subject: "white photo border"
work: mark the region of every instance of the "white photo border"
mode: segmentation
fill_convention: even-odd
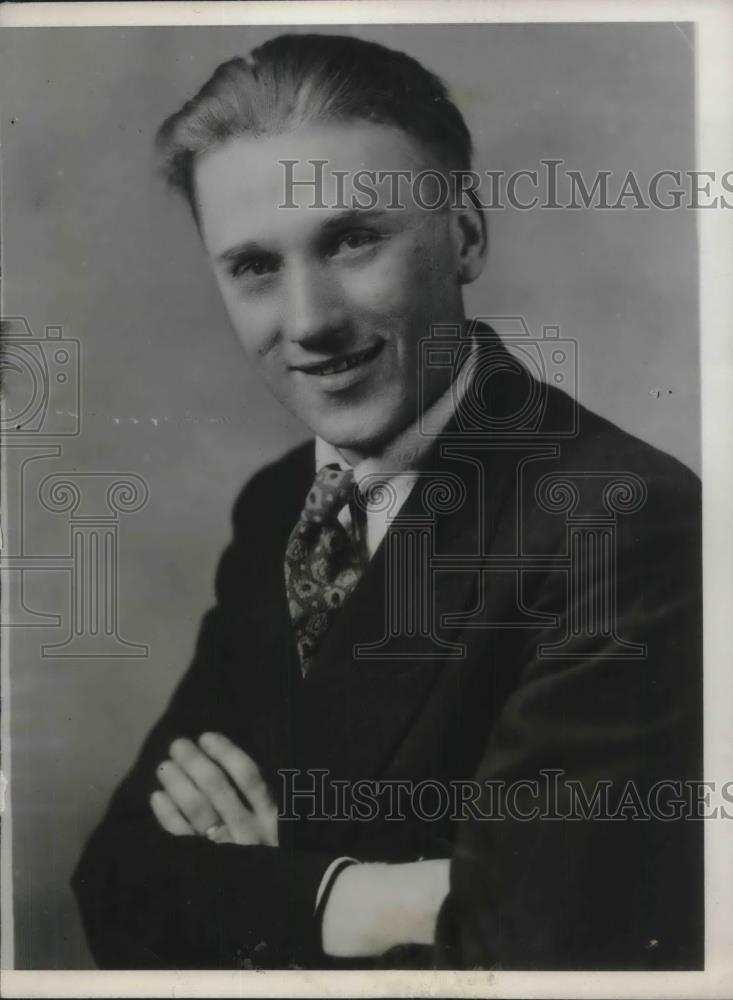
[[[0,995],[7,997],[243,997],[533,997],[724,998],[733,996],[733,823],[706,820],[706,968],[698,972],[503,972],[387,971],[349,972],[281,971],[132,972],[18,971],[12,969],[12,845],[6,830],[11,818],[11,795],[6,793],[0,869],[2,876],[2,953],[0,961]],[[696,39],[696,105],[697,169],[723,173],[733,167],[733,114],[729,100],[733,89],[733,4],[724,0],[677,2],[648,0],[480,0],[412,0],[408,3],[361,0],[254,2],[11,3],[0,6],[0,29],[5,26],[242,25],[432,23],[693,22]],[[733,471],[733,210],[698,210],[704,558],[705,779],[722,783],[733,776],[733,680],[728,633],[733,595]],[[1,744],[4,770],[10,792],[7,630],[0,630],[3,702]]]

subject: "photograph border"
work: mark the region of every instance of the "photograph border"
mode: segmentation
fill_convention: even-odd
[[[328,996],[535,997],[724,998],[733,995],[733,822],[705,820],[706,918],[705,971],[696,972],[306,971],[117,972],[13,971],[12,876],[12,838],[6,834],[12,820],[12,777],[9,762],[10,699],[7,630],[0,629],[3,703],[1,745],[5,788],[1,858],[2,948],[0,956],[0,994],[10,997],[133,996],[238,996],[299,997]],[[475,0],[387,2],[352,0],[348,2],[253,2],[241,3],[7,3],[0,7],[0,28],[20,26],[53,27],[185,25],[428,23],[694,22],[696,37],[696,169],[722,174],[733,167],[733,113],[728,96],[733,92],[733,5],[724,0],[691,2],[584,0]],[[733,594],[733,476],[730,463],[733,442],[733,210],[697,210],[699,253],[701,413],[702,420],[705,780],[721,784],[733,776],[733,685],[728,630]],[[6,611],[7,588],[2,587],[2,610]]]

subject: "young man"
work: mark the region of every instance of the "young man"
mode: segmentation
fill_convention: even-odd
[[[701,827],[687,818],[684,789],[700,775],[699,485],[689,470],[531,377],[486,324],[467,322],[461,289],[481,273],[486,253],[485,220],[470,198],[428,210],[434,197],[395,199],[394,176],[438,178],[471,167],[471,136],[440,81],[406,55],[349,37],[281,36],[219,69],[194,99],[164,124],[159,137],[167,178],[186,195],[236,332],[275,395],[313,431],[317,442],[296,449],[252,479],[235,505],[233,540],[219,563],[216,605],[203,620],[194,661],[86,849],[73,879],[93,953],[105,967],[334,967],[342,964],[526,968],[692,968],[702,964]],[[297,180],[313,174],[313,160],[323,163],[319,188]],[[364,169],[375,183],[365,198]]]

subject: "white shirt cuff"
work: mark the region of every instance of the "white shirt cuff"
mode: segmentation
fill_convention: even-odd
[[[358,864],[358,860],[347,856],[343,856],[333,860],[324,873],[320,882],[316,897],[314,908],[314,914],[317,910],[319,905],[324,891],[334,870],[345,861],[351,861]]]

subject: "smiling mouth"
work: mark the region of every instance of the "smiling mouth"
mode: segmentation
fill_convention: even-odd
[[[336,374],[349,370],[374,359],[380,352],[384,345],[384,341],[379,341],[373,346],[365,350],[332,358],[324,361],[306,365],[294,366],[297,370],[309,375],[324,376]]]

